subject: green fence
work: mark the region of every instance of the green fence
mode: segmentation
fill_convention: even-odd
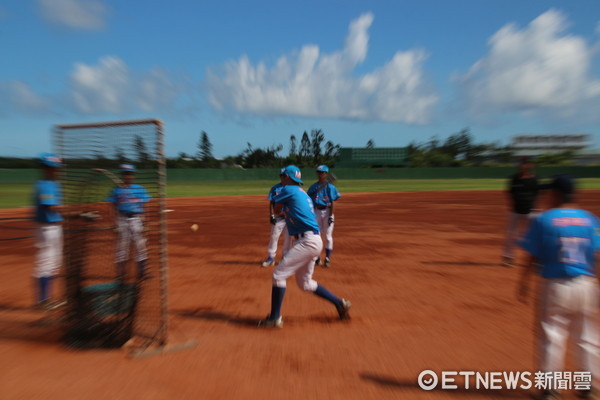
[[[242,181],[265,180],[278,180],[279,178],[280,169],[249,169],[245,170],[239,169],[169,169],[167,172],[167,181]]]
[[[338,169],[332,170],[339,179],[504,179],[516,172],[516,168],[510,167],[474,167],[472,168],[384,168],[378,169],[374,168]],[[560,173],[567,173],[578,178],[587,178],[600,177],[600,167],[538,167],[535,172],[541,177],[548,177]]]
[[[504,179],[514,173],[517,169],[509,167],[504,168],[483,167],[479,168],[335,168],[331,170],[339,179],[425,179]],[[276,169],[172,169],[167,171],[167,181],[178,182],[209,181],[232,181],[277,180],[280,170]],[[600,167],[539,167],[535,169],[539,176],[546,178],[558,173],[567,173],[579,178],[595,178],[600,177]],[[33,169],[0,169],[0,183],[32,183],[40,177],[40,171]],[[309,182],[317,178],[313,169],[304,169],[303,178]]]
[[[36,169],[0,169],[0,183],[32,183],[39,179],[41,175],[40,171]]]

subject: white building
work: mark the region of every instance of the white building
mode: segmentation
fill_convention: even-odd
[[[510,145],[513,149],[516,156],[538,156],[544,154],[559,153],[567,151],[573,151],[574,155],[573,160],[576,165],[588,165],[600,163],[600,150],[588,148],[592,145],[591,134],[524,134],[512,136]]]
[[[531,134],[527,135],[517,135],[512,137],[511,146],[518,153],[525,155],[535,155],[566,151],[571,150],[575,151],[584,149],[591,145],[590,134],[541,134],[537,135]]]

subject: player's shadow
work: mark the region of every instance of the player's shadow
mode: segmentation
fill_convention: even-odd
[[[174,311],[174,314],[180,317],[197,319],[211,321],[220,321],[235,325],[242,326],[256,327],[258,322],[262,318],[258,317],[249,318],[251,317],[234,316],[223,312],[213,310],[212,308],[195,308],[197,309],[181,310]],[[318,316],[300,317],[290,317],[285,319],[285,322],[291,323],[306,322],[310,322],[323,324],[340,323],[346,323],[349,321],[340,321],[337,316],[333,316],[317,315]]]
[[[521,389],[516,390],[502,389],[497,390],[475,389],[466,389],[460,386],[456,389],[448,390],[443,390],[440,388],[436,388],[430,391],[430,393],[436,393],[463,398],[470,395],[480,397],[483,395],[492,395],[496,398],[518,398],[520,399],[529,397],[529,392]],[[359,374],[360,378],[365,381],[392,389],[409,392],[414,391],[426,393],[418,384],[416,378],[412,379],[398,379],[392,377],[363,372]]]
[[[61,322],[52,316],[45,316],[29,316],[26,318],[8,318],[0,317],[0,340],[6,340],[22,342],[51,343],[58,343],[62,337]]]
[[[223,261],[211,261],[207,262],[208,264],[221,265],[238,265],[253,266],[257,266],[261,264],[261,261],[255,260],[225,260]]]
[[[31,310],[31,306],[24,306],[6,303],[0,303],[0,311],[27,311]]]
[[[177,310],[173,313],[180,317],[197,319],[211,321],[219,321],[241,326],[250,326],[255,327],[259,318],[255,317],[255,318],[236,316],[222,312],[213,310],[212,308],[195,308],[197,309]]]
[[[33,310],[31,306],[27,306],[8,303],[0,303],[0,336],[0,340],[6,340],[23,341],[44,343],[57,342],[60,338],[60,329],[61,321],[54,314],[42,313]]]
[[[360,319],[354,316],[351,320],[340,320],[338,316],[333,314],[333,313],[325,315],[317,315],[302,317],[290,317],[285,320],[293,323],[297,322],[301,323],[306,321],[309,322],[329,325],[333,323],[347,324],[351,322],[355,325]]]
[[[428,265],[445,265],[454,266],[475,267],[503,267],[500,262],[495,263],[485,262],[461,261],[447,261],[421,261],[421,264]]]

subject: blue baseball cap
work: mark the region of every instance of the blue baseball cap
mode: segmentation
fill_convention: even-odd
[[[328,166],[324,165],[321,165],[317,167],[316,171],[319,172],[328,172],[329,170]]]
[[[281,168],[279,176],[283,176],[286,175],[285,172],[286,168],[284,167],[285,168]]]
[[[39,160],[41,164],[49,167],[58,168],[62,167],[62,162],[60,158],[56,155],[52,153],[43,153],[42,155],[41,153]]]
[[[299,168],[293,165],[289,165],[283,169],[283,174],[289,176],[293,181],[299,183],[300,185],[304,185],[301,179],[301,172]]]
[[[119,166],[119,170],[123,173],[127,173],[128,172],[132,173],[136,171],[136,167],[134,165],[125,163]]]

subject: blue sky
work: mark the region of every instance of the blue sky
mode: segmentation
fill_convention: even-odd
[[[201,130],[207,131],[217,157],[239,154],[249,141],[255,148],[282,143],[287,154],[290,135],[321,128],[327,139],[346,147],[363,147],[370,138],[380,147],[404,146],[412,141],[425,142],[435,135],[442,139],[468,126],[478,142],[508,142],[512,135],[528,133],[591,133],[595,148],[600,146],[600,65],[600,2],[593,0],[484,0],[358,1],[344,0],[300,1],[32,0],[0,1],[0,156],[34,156],[51,148],[50,130],[56,124],[147,118],[159,118],[165,123],[167,156],[175,156],[180,152],[195,153]]]

